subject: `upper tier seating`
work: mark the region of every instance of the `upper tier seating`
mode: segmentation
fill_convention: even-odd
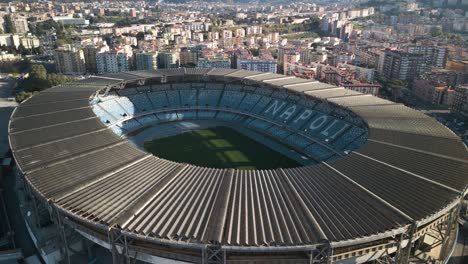
[[[208,106],[212,107],[217,106],[218,102],[222,92],[222,90],[200,90],[198,94],[198,105],[201,106]]]
[[[358,148],[367,141],[367,131],[363,126],[362,120],[356,115],[327,102],[323,102],[313,98],[307,98],[299,94],[288,94],[285,90],[277,91],[273,89],[233,84],[201,83],[168,84],[148,86],[143,92],[136,88],[130,91],[119,91],[120,97],[114,92],[105,97],[98,96],[93,102],[92,109],[102,122],[110,126],[116,134],[121,135],[129,132],[141,126],[177,120],[194,119],[213,119],[238,122],[259,132],[268,134],[313,157],[324,160],[335,157],[337,152],[343,151],[347,152]],[[319,142],[331,147],[333,151],[315,142]],[[211,110],[205,108],[214,108]]]
[[[148,93],[148,96],[154,107],[154,109],[161,109],[169,106],[169,103],[167,99],[166,92],[162,91],[160,91],[156,92]]]
[[[142,112],[149,111],[153,110],[153,106],[150,101],[148,97],[145,92],[143,93],[141,93],[128,96],[128,98],[133,104],[137,108],[138,112]]]
[[[137,113],[137,110],[135,106],[129,98],[125,97],[121,97],[117,99],[116,100],[125,111],[128,114],[133,116],[134,115]]]
[[[220,102],[219,106],[228,108],[232,108],[237,109],[245,93],[236,91],[225,90],[224,92]]]

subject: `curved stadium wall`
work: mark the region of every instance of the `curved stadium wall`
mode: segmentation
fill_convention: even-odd
[[[301,263],[339,261],[361,262],[387,256],[405,262],[415,253],[414,245],[433,229],[443,226],[450,232],[467,184],[468,154],[461,140],[445,127],[421,113],[399,104],[319,82],[275,74],[223,69],[179,69],[175,70],[141,71],[94,77],[49,89],[29,99],[14,111],[9,126],[11,147],[19,169],[36,196],[43,201],[59,222],[63,221],[87,238],[108,248],[116,255],[135,256],[146,261],[155,261],[154,256],[174,261],[205,263],[212,261],[233,263],[254,262]],[[144,126],[183,120],[221,120],[269,135],[307,157],[304,166],[287,169],[248,171],[206,168],[164,160],[140,150],[125,139],[126,134]],[[440,259],[446,258],[450,239],[446,238]]]

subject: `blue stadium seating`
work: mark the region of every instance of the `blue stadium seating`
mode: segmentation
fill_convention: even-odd
[[[244,98],[240,104],[238,108],[243,111],[250,111],[258,102],[262,96],[257,94],[255,94],[247,93]]]
[[[124,109],[114,100],[109,100],[99,103],[100,106],[108,112],[108,113],[117,118],[119,118],[123,116],[127,116],[128,115]]]
[[[245,126],[249,126],[249,123],[253,121],[254,120],[255,120],[257,119],[252,117],[247,117],[244,121],[243,123]]]
[[[146,116],[136,118],[139,123],[146,125],[146,124],[150,124],[158,122],[158,118],[153,114],[149,114],[151,115],[144,115]]]
[[[268,88],[257,88],[255,91],[255,93],[260,94],[266,96],[270,97],[269,96],[273,93],[273,90]]]
[[[167,96],[169,103],[170,106],[173,107],[180,107],[181,105],[179,93],[177,90],[169,90],[171,91],[166,91]]]
[[[332,104],[323,102],[321,102],[316,105],[314,109],[323,113],[330,114],[332,113],[335,108]]]
[[[162,121],[172,121],[177,120],[179,119],[176,113],[159,113],[155,115]]]
[[[351,143],[352,142],[365,133],[365,130],[361,128],[355,127],[351,127],[351,128],[339,137],[333,142],[333,146],[338,149],[345,150]]]
[[[302,108],[304,109],[300,109],[296,115],[290,119],[289,120],[288,125],[293,128],[300,129],[306,128],[310,123],[310,121],[314,118],[319,115],[319,113],[315,111],[311,110],[307,108]]]
[[[152,85],[151,88],[153,91],[164,91],[169,90],[171,89],[171,85],[169,84],[158,84],[156,85]]]
[[[198,96],[198,105],[201,106],[217,106],[219,99],[220,96],[222,92],[222,90],[200,90]]]
[[[264,96],[259,100],[255,106],[251,111],[253,113],[254,113],[258,114],[262,112],[271,100],[271,98],[270,97],[266,97]]]
[[[114,92],[110,92],[105,96],[99,96],[99,97],[102,102],[110,100],[114,100],[118,98],[120,96],[118,95]]]
[[[196,106],[197,104],[197,90],[193,89],[189,90],[179,90],[181,101],[181,105],[184,106]]]
[[[282,91],[278,91],[272,92],[274,93],[270,96],[277,99],[285,99],[287,98],[289,94],[285,91],[284,90]]]
[[[367,132],[366,132],[351,142],[351,144],[347,147],[346,151],[351,151],[356,149],[363,145],[367,142],[367,138],[368,138]]]
[[[290,107],[294,105],[290,104],[289,104],[285,101],[279,100],[277,99],[273,99],[271,103],[264,109],[263,114],[265,116],[271,119],[282,122],[286,119],[286,115],[281,115]]]
[[[209,90],[220,90],[220,92],[223,88],[224,90],[225,84],[223,83],[206,83],[206,89]]]
[[[308,120],[303,128],[305,132],[311,136],[316,137],[323,129],[327,127],[327,125],[331,123],[334,118],[331,116],[322,113],[318,113],[309,120]]]
[[[258,119],[254,119],[247,125],[249,126],[257,129],[263,132],[272,126],[272,124],[262,120]]]
[[[125,112],[129,114],[130,115],[135,115],[137,112],[135,105],[126,97],[121,97],[115,100],[124,108]]]
[[[316,135],[317,138],[327,142],[335,140],[337,138],[347,130],[350,126],[351,125],[347,123],[338,119],[334,118],[333,120],[329,122],[324,126],[321,128],[323,128],[321,132],[317,134]]]
[[[125,88],[127,89],[118,90],[117,93],[118,93],[120,97],[128,97],[130,95],[136,94],[137,92],[136,88]]]
[[[153,107],[146,94],[147,93],[141,93],[129,96],[128,95],[129,100],[135,105],[139,112],[151,111],[153,108]]]
[[[120,127],[119,127],[115,125],[116,126],[112,126],[111,128],[115,134],[119,135],[120,136],[124,134],[125,132],[125,130]]]
[[[294,146],[298,148],[303,149],[307,147],[307,146],[311,144],[311,140],[308,139],[298,134],[294,133],[287,137],[285,140]]]
[[[306,98],[308,99],[302,99],[297,103],[307,108],[312,109],[317,105],[317,102],[311,97]]]
[[[236,91],[225,90],[223,94],[220,102],[219,106],[224,107],[237,109],[245,93]]]
[[[92,108],[97,117],[104,123],[106,124],[110,124],[116,122],[117,120],[115,117],[108,113],[99,106],[101,105],[94,105]]]
[[[291,132],[285,129],[278,126],[271,126],[267,131],[268,134],[272,135],[277,138],[283,139],[290,135],[291,133]]]
[[[253,128],[252,133],[258,131],[283,140],[292,146],[301,149],[306,153],[316,158],[326,160],[337,156],[334,152],[308,139],[306,135],[342,151],[351,151],[359,147],[366,142],[368,136],[366,130],[358,126],[362,120],[344,110],[338,109],[332,104],[305,99],[299,95],[289,95],[281,91],[255,87],[246,88],[241,85],[228,85],[228,90],[216,89],[223,88],[224,84],[209,84],[196,86],[192,83],[172,86],[164,85],[157,86],[162,90],[157,90],[153,87],[154,92],[141,92],[135,89],[131,91],[122,93],[121,97],[112,92],[107,97],[96,97],[95,104],[91,107],[100,120],[111,127],[116,134],[122,135],[143,125],[186,119],[214,119],[230,121],[241,121],[245,127]],[[244,115],[226,111],[196,110],[188,110],[195,106],[204,107],[208,106],[228,108],[258,115],[264,116],[266,120],[262,120],[257,117],[248,117]],[[174,112],[151,114],[135,118],[116,125],[112,126],[124,117],[138,114],[146,111],[161,110],[172,107],[187,109]],[[300,130],[300,132],[294,132],[288,128]],[[245,91],[256,91],[251,93]]]
[[[211,111],[199,110],[197,114],[198,118],[205,119],[209,119],[214,118],[217,112],[215,111]]]
[[[124,121],[122,124],[118,125],[118,126],[127,131],[129,131],[137,128],[141,126],[141,124],[134,119],[130,119],[132,120]]]
[[[141,87],[137,87],[137,91],[141,93],[146,93],[151,92],[151,87],[149,86],[139,86]]]
[[[316,143],[311,145],[305,149],[305,152],[310,155],[318,158],[321,160],[326,160],[335,154],[330,150],[324,147],[319,144]]]
[[[238,119],[238,115],[233,113],[222,111],[218,111],[217,116],[216,114],[216,119],[227,120],[231,120]]]
[[[173,83],[172,86],[173,91],[175,89],[189,89],[191,88],[191,84],[189,83]]]
[[[94,105],[102,101],[98,98],[100,97],[95,96],[97,97],[92,98],[90,101],[90,105]]]
[[[177,114],[179,118],[180,119],[184,120],[185,119],[195,119],[197,118],[197,114],[196,111],[179,111]]]
[[[243,85],[237,84],[226,84],[225,87],[226,90],[236,90],[238,91],[242,89]]]
[[[206,83],[192,83],[190,84],[192,88],[200,89],[201,87],[201,89],[205,88]]]
[[[256,92],[254,91],[258,88],[253,86],[247,85],[246,84],[243,88],[244,91],[247,91],[251,93]]]
[[[148,93],[148,96],[150,100],[154,106],[154,109],[161,109],[169,106],[169,103],[167,99],[166,93],[164,91],[160,91],[158,92]]]

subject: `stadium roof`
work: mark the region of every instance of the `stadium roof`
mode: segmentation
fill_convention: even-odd
[[[171,245],[183,244],[197,246],[214,243],[229,247],[264,250],[315,245],[328,240],[338,246],[365,240],[371,241],[399,232],[413,222],[422,225],[458,200],[468,184],[468,152],[460,139],[444,126],[424,114],[398,104],[313,81],[306,81],[275,74],[262,74],[247,71],[218,69],[206,70],[173,69],[175,70],[141,71],[90,78],[44,91],[21,104],[13,113],[9,129],[11,146],[18,165],[36,192],[76,220],[106,226],[115,225],[127,234]],[[346,108],[354,112],[365,120],[369,128],[369,141],[358,150],[339,159],[311,166],[286,169],[251,171],[204,168],[164,160],[144,152],[115,134],[94,115],[89,102],[93,93],[107,87],[140,78],[193,75],[199,74],[254,80],[260,83],[271,83],[273,88],[282,87],[297,92],[317,91],[308,94]]]

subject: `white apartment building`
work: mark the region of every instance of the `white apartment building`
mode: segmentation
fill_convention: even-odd
[[[110,51],[106,52],[96,53],[96,62],[97,70],[99,74],[108,73],[116,73],[130,70],[131,54],[126,52],[118,51]]]

